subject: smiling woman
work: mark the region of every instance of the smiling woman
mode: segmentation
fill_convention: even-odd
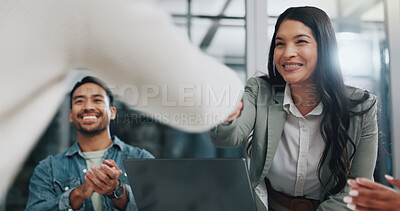
[[[215,145],[221,147],[236,146],[246,141],[251,133],[249,152],[250,160],[250,180],[257,196],[256,200],[258,210],[302,210],[346,210],[346,204],[341,202],[348,187],[345,182],[349,177],[358,176],[372,178],[376,159],[378,135],[376,115],[376,97],[367,91],[344,85],[338,60],[335,33],[329,18],[323,10],[313,7],[297,7],[288,9],[280,15],[277,21],[271,43],[268,62],[268,76],[248,79],[242,104],[228,118],[226,122],[213,129],[210,134]]]
[[[313,83],[313,79],[312,76],[316,67],[318,56],[317,43],[310,28],[303,24],[302,22],[288,19],[288,20],[283,21],[277,33],[275,40],[275,48],[274,59],[276,68],[286,82],[292,85],[298,85],[303,88]]]

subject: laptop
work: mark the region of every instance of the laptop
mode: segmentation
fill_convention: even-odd
[[[124,165],[139,211],[245,211],[255,211],[256,207],[254,202],[253,193],[250,184],[245,159],[236,158],[234,159],[130,159],[124,160]]]

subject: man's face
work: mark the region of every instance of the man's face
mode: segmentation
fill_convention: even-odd
[[[72,97],[72,107],[70,113],[70,122],[72,122],[80,133],[88,135],[93,135],[98,134],[106,130],[108,130],[110,121],[111,120],[115,119],[116,113],[116,108],[109,105],[109,99],[107,95],[105,90],[96,84],[92,83],[86,83],[76,89]]]

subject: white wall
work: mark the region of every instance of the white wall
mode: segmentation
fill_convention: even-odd
[[[387,25],[387,29],[389,45],[389,56],[390,60],[389,64],[390,72],[390,79],[391,101],[391,135],[392,149],[393,171],[393,176],[400,179],[400,108],[400,84],[398,81],[400,78],[400,39],[399,41],[400,33],[400,0],[385,0],[386,5],[385,5]]]
[[[268,26],[267,21],[268,16],[267,13],[267,1],[257,1],[247,0],[246,3],[246,34],[246,60],[247,78],[253,77],[262,73],[267,73],[266,62],[267,64],[267,53],[269,49],[269,43],[267,29]]]

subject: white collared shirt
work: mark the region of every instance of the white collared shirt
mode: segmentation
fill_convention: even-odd
[[[324,149],[325,145],[321,135],[320,128],[322,117],[323,106],[321,102],[309,113],[305,116],[302,115],[294,104],[292,98],[290,86],[286,84],[284,97],[283,108],[288,114],[277,150],[266,178],[270,180],[273,189],[291,196],[303,196],[307,198],[319,200],[320,192],[322,187],[318,178],[318,165]]]

